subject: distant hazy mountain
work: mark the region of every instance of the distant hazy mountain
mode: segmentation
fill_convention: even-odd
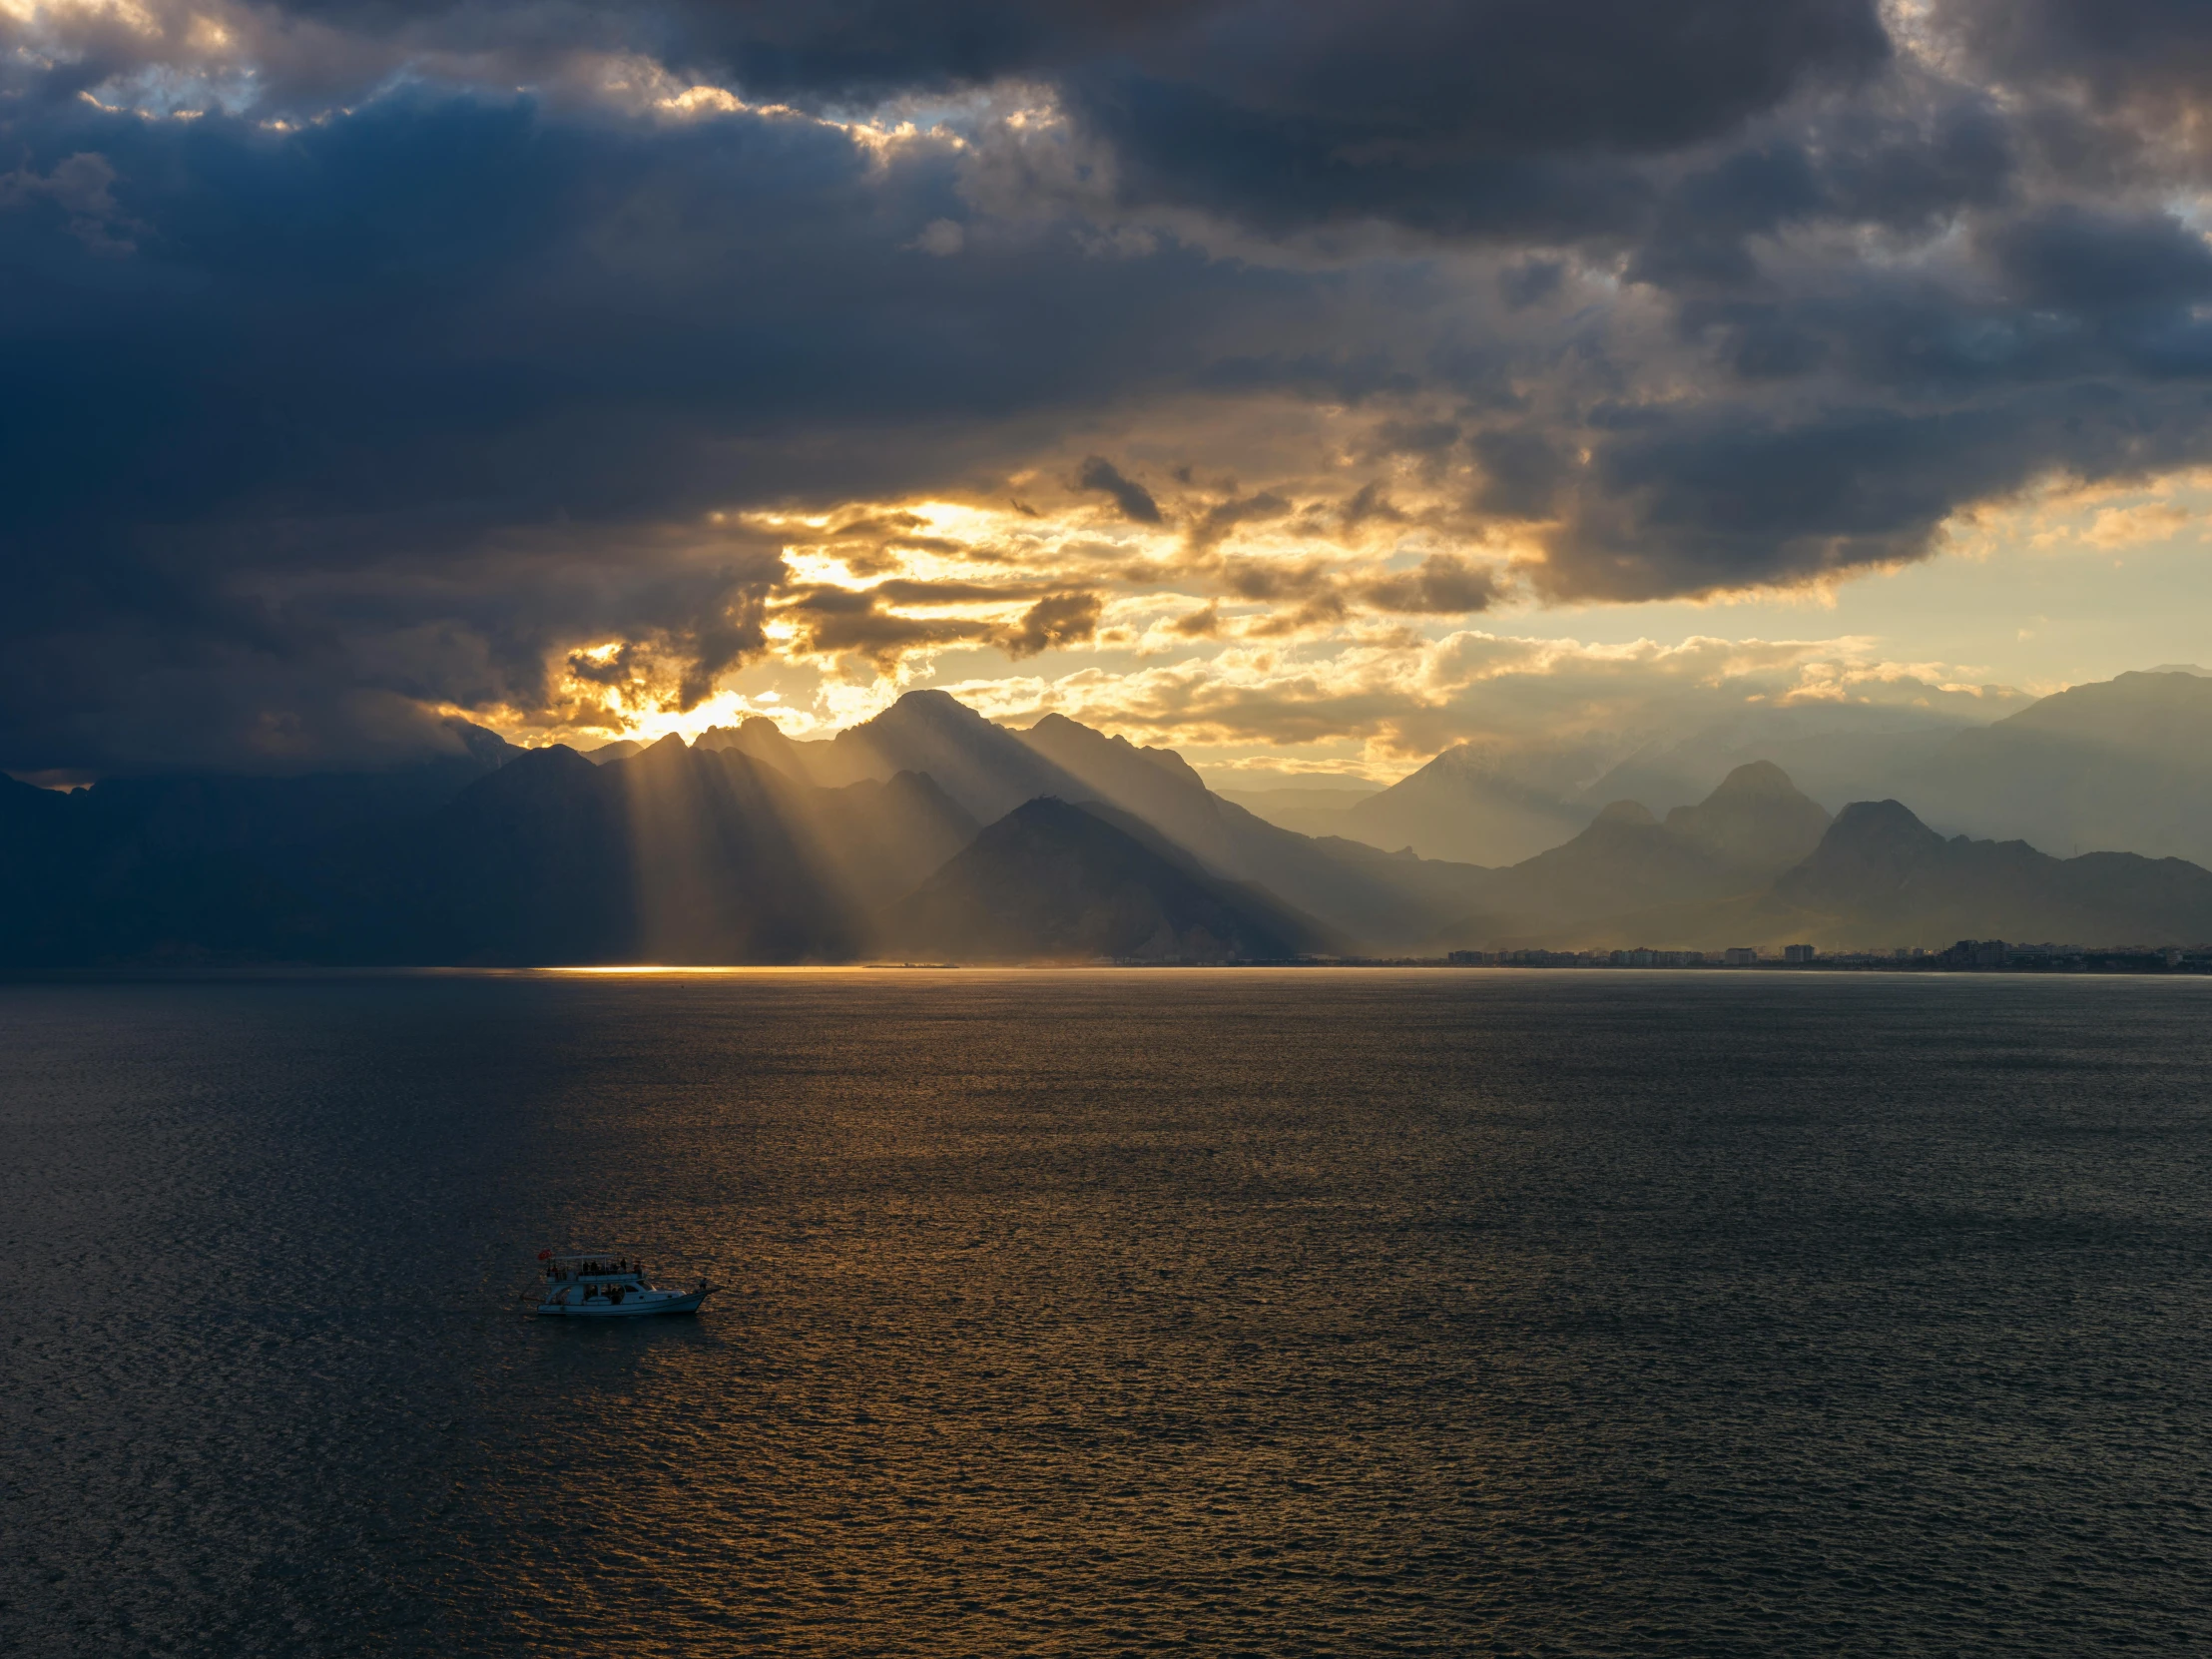
[[[1701,803],[1673,808],[1663,826],[1672,836],[1747,874],[1772,875],[1797,863],[1820,844],[1832,822],[1830,814],[1795,786],[1789,775],[1771,762],[1760,761],[1737,767]]]
[[[1591,822],[1598,809],[1571,798],[1604,768],[1602,753],[1578,748],[1534,753],[1464,744],[1448,749],[1410,776],[1350,808],[1342,833],[1385,850],[1408,846],[1420,856],[1490,865],[1511,863],[1555,845]]]
[[[1830,808],[1891,793],[1972,723],[1954,714],[1904,706],[1819,702],[1747,709],[1681,738],[1650,742],[1624,757],[1581,792],[1584,800],[1636,799],[1664,815],[1671,807],[1700,801],[1734,770],[1759,760],[1778,766],[1806,796]]]
[[[886,945],[913,955],[971,961],[1036,961],[1098,959],[1211,961],[1286,958],[1317,947],[1323,936],[1265,894],[1237,888],[1091,809],[1049,799],[1028,802],[986,828],[918,890],[885,911],[881,932]]]
[[[1464,744],[1445,751],[1426,766],[1327,825],[1325,830],[1388,849],[1409,846],[1422,856],[1496,865],[1515,863],[1560,843],[1591,822],[1605,803],[1638,800],[1658,814],[1703,800],[1739,767],[1763,761],[1780,767],[1809,798],[1833,806],[1891,791],[1968,725],[1956,716],[1915,708],[1825,703],[1749,709],[1687,735],[1635,742],[1617,738],[1594,738],[1552,746]]]
[[[1803,941],[1828,949],[1943,946],[1963,937],[2097,944],[2187,945],[2212,940],[2212,872],[2183,860],[2104,852],[2059,860],[2023,843],[1943,837],[1895,801],[1849,805],[1794,864],[1775,867],[1786,849],[1805,842],[1821,811],[1777,776],[1744,768],[1698,809],[1678,809],[1663,826],[1633,803],[1616,804],[1574,841],[1497,875],[1471,912],[1438,935],[1438,947],[1653,947],[1706,949]]]
[[[2181,859],[2099,851],[2061,860],[2022,842],[1943,838],[1895,800],[1848,806],[1812,856],[1776,881],[1774,899],[1805,914],[1804,924],[1839,945],[1934,944],[1969,937],[2092,944],[2189,945],[2212,940],[2212,872]]]
[[[1816,848],[1829,825],[1828,815],[1773,765],[1756,763],[1736,769],[1702,803],[1674,809],[1663,823],[1638,802],[1615,801],[1582,831],[1556,847],[1488,876],[1468,891],[1469,906],[1436,938],[1449,946],[1574,940],[1610,935],[1617,920],[1661,906],[1696,906],[1757,893]]]
[[[1982,835],[2023,839],[2058,854],[2117,849],[2212,863],[2212,679],[2187,671],[2124,674],[2111,681],[2071,687],[1991,726],[1956,735],[1925,763],[1907,770],[1892,791],[1930,821]]]
[[[1275,826],[1312,837],[1345,836],[1353,827],[1349,821],[1350,809],[1382,792],[1374,787],[1344,789],[1289,787],[1262,789],[1216,789],[1215,794]]]
[[[1567,843],[1511,867],[1508,888],[1530,914],[1576,920],[1646,906],[1664,899],[1717,897],[1748,888],[1758,879],[1736,861],[1670,830],[1636,802],[1620,802],[1609,805],[1589,827]]]

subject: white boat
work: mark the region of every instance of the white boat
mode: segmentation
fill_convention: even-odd
[[[534,1294],[536,1314],[555,1317],[608,1318],[695,1314],[716,1288],[703,1279],[690,1291],[650,1285],[633,1251],[610,1249],[557,1254],[542,1250],[543,1284]]]

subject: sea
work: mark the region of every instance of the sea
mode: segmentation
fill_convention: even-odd
[[[1964,974],[1254,969],[432,974],[0,988],[0,1654],[53,1655],[2132,1655],[2212,1652],[2212,980]],[[525,1311],[541,1248],[637,1251],[663,1277],[721,1285],[700,1317],[587,1325]]]

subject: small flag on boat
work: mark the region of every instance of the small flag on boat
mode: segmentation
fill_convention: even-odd
[[[551,1253],[549,1249],[543,1249],[538,1254],[537,1259],[542,1262],[549,1261],[551,1257]]]

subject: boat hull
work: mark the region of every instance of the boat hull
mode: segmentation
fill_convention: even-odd
[[[697,1314],[713,1289],[664,1297],[626,1296],[621,1303],[610,1303],[602,1300],[569,1304],[550,1302],[539,1303],[534,1312],[543,1317],[594,1319],[617,1319]]]

